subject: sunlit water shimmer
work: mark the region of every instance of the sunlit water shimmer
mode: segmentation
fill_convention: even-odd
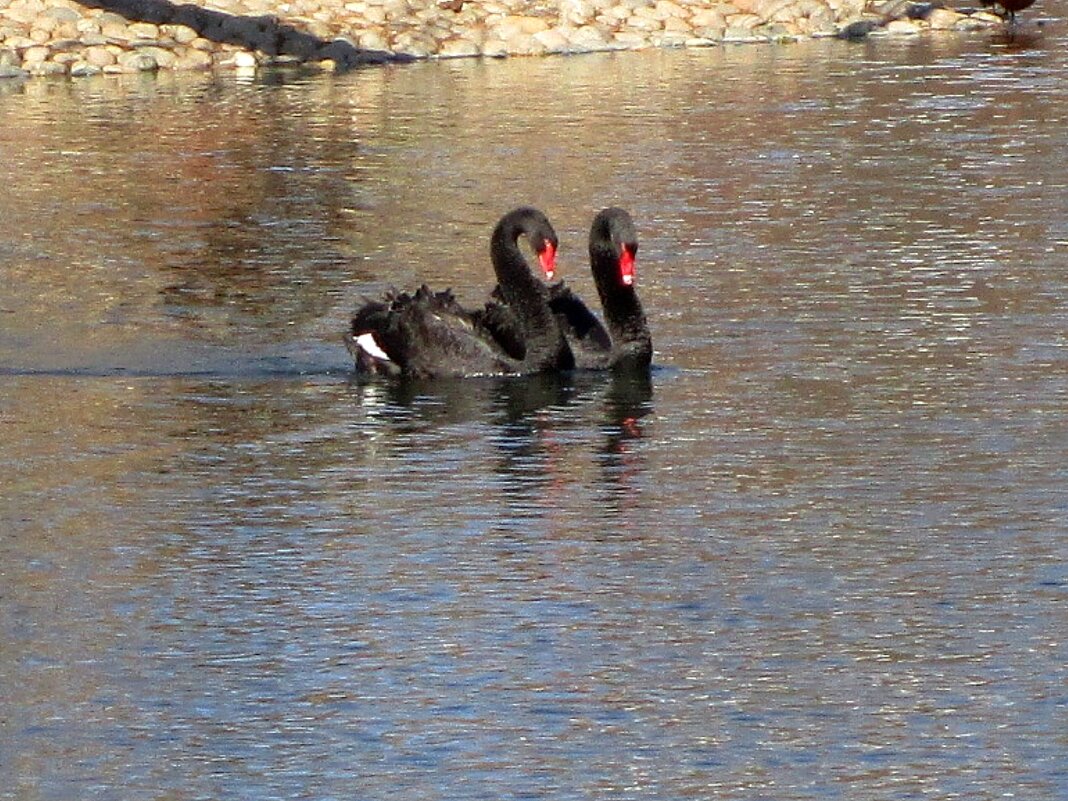
[[[1068,786],[1068,27],[1027,22],[1014,40],[987,35],[419,65],[324,76],[122,78],[0,86],[0,799],[405,799],[1065,799]],[[602,376],[400,384],[355,382],[339,334],[362,296],[427,281],[476,304],[492,285],[487,236],[498,215],[521,202],[541,206],[558,226],[563,276],[592,299],[584,240],[592,215],[610,203],[630,208],[641,234],[638,282],[658,350],[649,382]]]

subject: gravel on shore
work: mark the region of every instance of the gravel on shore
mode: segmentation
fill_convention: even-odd
[[[936,2],[847,0],[294,0],[197,0],[180,4],[157,0],[0,0],[0,79],[44,75],[81,76],[177,69],[256,68],[269,64],[300,63],[334,69],[428,58],[517,56],[782,41],[821,36],[913,35],[928,31],[961,31],[1004,24],[1001,18],[987,11],[955,11]]]

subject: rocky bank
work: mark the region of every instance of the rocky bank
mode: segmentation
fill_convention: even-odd
[[[868,0],[349,0],[198,0],[179,4],[157,0],[0,0],[0,78],[52,75],[82,76],[159,70],[224,68],[255,69],[266,64],[297,63],[340,69],[361,65],[429,58],[536,55],[753,42],[781,42],[815,36],[915,35],[928,30],[965,30],[1003,24],[1000,17],[985,11],[955,11],[935,3],[894,0],[873,3]]]

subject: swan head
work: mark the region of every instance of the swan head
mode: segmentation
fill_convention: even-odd
[[[603,264],[606,269],[611,265],[617,273],[612,277],[625,287],[633,287],[636,279],[635,269],[638,246],[637,234],[631,217],[626,210],[616,207],[603,209],[595,218],[590,231],[590,256]]]
[[[534,207],[526,206],[515,209],[502,217],[495,228],[491,241],[491,256],[496,260],[503,251],[516,245],[520,236],[525,236],[528,243],[536,254],[540,265],[547,279],[551,280],[555,276],[558,241],[555,231],[545,214]]]

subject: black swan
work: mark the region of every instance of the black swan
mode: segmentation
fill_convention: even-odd
[[[590,263],[612,344],[610,351],[606,354],[604,367],[648,370],[651,364],[653,349],[651,336],[643,309],[635,289],[635,261],[638,249],[637,235],[630,214],[621,208],[609,207],[598,213],[591,226],[589,241]],[[577,339],[592,358],[604,352],[595,339],[587,337],[585,341]],[[576,325],[576,337],[580,328]]]
[[[1023,10],[1031,6],[1035,0],[980,0],[980,5],[987,6],[999,5],[1007,13],[1010,24],[1016,22],[1016,12]]]
[[[590,264],[607,323],[607,329],[579,297],[562,281],[549,286],[551,310],[572,351],[577,368],[599,370],[612,368],[641,369],[650,367],[652,353],[651,337],[643,310],[634,288],[634,267],[638,244],[632,219],[626,210],[613,207],[602,210],[593,221],[589,237]],[[492,302],[474,314],[479,326],[484,329],[516,360],[524,357],[524,343],[517,330],[518,322],[508,305]],[[492,295],[499,300],[503,300],[499,287]]]
[[[424,285],[414,293],[389,293],[383,301],[370,301],[355,314],[345,339],[358,371],[418,377],[466,376],[533,373],[574,368],[574,359],[549,307],[549,288],[534,276],[519,247],[518,238],[524,234],[533,247],[548,278],[553,276],[558,239],[548,219],[537,209],[523,206],[508,213],[496,224],[491,240],[491,256],[501,296],[515,316],[515,335],[524,345],[521,356],[510,355],[480,314],[467,313],[448,290],[434,293]]]

